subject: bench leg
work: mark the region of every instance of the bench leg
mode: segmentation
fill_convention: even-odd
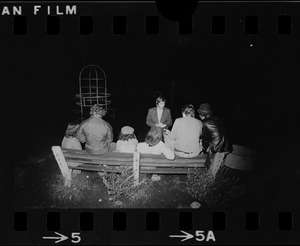
[[[217,152],[214,156],[211,164],[208,171],[209,171],[211,175],[212,175],[214,179],[215,178],[218,171],[225,157],[225,153],[221,153]]]
[[[139,184],[139,166],[140,156],[140,152],[135,151],[133,154],[133,164],[134,180],[134,184],[137,185]]]
[[[64,185],[70,187],[71,183],[71,169],[69,168],[65,159],[62,151],[60,146],[53,146],[52,149],[54,155],[65,181]]]

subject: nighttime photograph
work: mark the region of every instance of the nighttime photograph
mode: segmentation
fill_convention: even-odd
[[[3,83],[13,87],[12,104],[14,109],[10,126],[14,128],[12,144],[13,178],[13,207],[18,208],[129,208],[220,209],[277,209],[289,211],[300,206],[299,131],[300,90],[298,60],[300,54],[299,41],[299,28],[288,35],[276,33],[280,4],[271,10],[267,4],[261,5],[258,12],[258,29],[245,33],[245,16],[251,14],[244,5],[201,3],[193,14],[178,20],[169,19],[157,10],[154,3],[85,5],[77,3],[76,15],[61,15],[59,19],[60,33],[52,33],[45,23],[57,24],[57,20],[38,13],[27,17],[28,30],[26,35],[9,34],[1,36]],[[11,25],[12,17],[1,16],[2,25]],[[92,24],[92,29],[82,27]],[[292,11],[300,10],[298,5]],[[215,31],[212,22],[218,26]]]

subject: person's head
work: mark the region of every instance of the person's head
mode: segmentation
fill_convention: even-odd
[[[90,111],[90,115],[93,116],[98,116],[102,118],[104,115],[105,117],[106,111],[102,106],[98,104],[94,104],[91,108]]]
[[[195,113],[194,106],[191,104],[187,104],[182,108],[182,112],[183,116],[195,117]]]
[[[148,132],[146,136],[145,141],[149,146],[154,146],[159,143],[162,139],[162,131],[161,129],[157,127],[158,128],[153,128]]]
[[[126,126],[122,127],[119,137],[119,140],[126,141],[130,139],[136,139],[136,137],[134,133],[134,128],[133,128],[129,126]]]
[[[71,122],[70,122],[67,127],[65,134],[65,135],[67,138],[71,137],[75,137],[77,133],[80,126],[80,121],[76,120],[75,120]]]
[[[156,99],[156,106],[161,109],[163,109],[165,105],[166,99],[164,97],[160,96]]]
[[[212,114],[211,108],[210,104],[206,103],[202,103],[197,111],[199,114],[200,119],[203,120],[211,116]]]

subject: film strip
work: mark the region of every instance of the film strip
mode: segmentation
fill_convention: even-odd
[[[297,115],[299,110],[297,60],[299,49],[297,45],[300,34],[299,2],[266,2],[194,1],[169,5],[154,1],[122,2],[34,2],[4,2],[0,4],[0,36],[3,58],[3,88],[12,87],[12,93],[5,96],[12,122],[5,121],[5,129],[15,128],[13,138],[20,139],[10,147],[19,153],[12,152],[1,170],[3,186],[0,193],[4,202],[1,211],[1,245],[44,244],[81,244],[86,245],[121,244],[294,244],[299,243],[299,177],[297,142]],[[213,112],[225,119],[231,128],[230,137],[238,153],[225,158],[214,183],[205,174],[210,168],[205,166],[209,156],[185,162],[189,168],[172,166],[167,160],[144,160],[142,156],[113,156],[103,161],[102,157],[87,157],[84,153],[53,150],[53,146],[60,145],[67,126],[71,119],[86,119],[92,104],[101,104],[107,111],[104,119],[111,123],[116,143],[123,126],[132,125],[138,140],[142,143],[148,130],[145,120],[148,110],[158,97],[166,97],[166,107],[171,109],[173,122],[182,116],[182,106],[188,103],[194,104],[196,114],[201,111],[201,103],[210,102]],[[124,165],[123,161],[139,172],[139,176],[118,172],[101,172],[104,168]],[[135,186],[121,186],[133,177]],[[190,173],[192,164],[200,172]],[[79,168],[73,166],[72,161],[81,163]],[[91,85],[96,79],[98,88],[93,92],[95,85]],[[90,69],[86,75],[86,66]]]

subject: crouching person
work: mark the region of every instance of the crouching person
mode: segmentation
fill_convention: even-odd
[[[106,110],[99,104],[96,104],[91,107],[90,114],[91,116],[81,124],[77,134],[77,137],[81,143],[85,143],[85,150],[89,153],[96,155],[100,155],[115,150],[116,144],[112,142],[113,140],[113,132],[112,128],[110,124],[101,118],[106,114]]]
[[[182,157],[187,158],[191,158],[195,157],[199,155],[202,149],[200,142],[200,136],[202,132],[202,122],[195,118],[195,112],[194,108],[192,104],[186,104],[182,109],[182,117],[176,119],[172,128],[172,131],[165,131],[164,140],[167,146],[174,151],[176,155]]]

